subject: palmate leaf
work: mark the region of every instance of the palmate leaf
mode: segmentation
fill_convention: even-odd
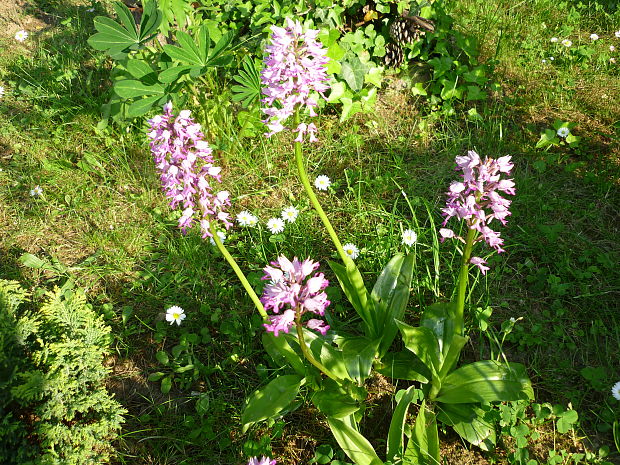
[[[245,109],[259,100],[261,94],[262,84],[260,78],[259,66],[256,61],[247,56],[242,60],[241,68],[233,78],[239,85],[233,85],[231,89],[233,93],[233,101],[240,102]]]
[[[232,40],[232,33],[223,34],[219,41],[211,49],[211,40],[208,26],[204,23],[196,33],[195,38],[182,31],[177,31],[176,38],[179,45],[164,45],[163,49],[168,56],[184,65],[188,65],[204,69],[201,74],[205,72],[207,67],[222,66],[228,65],[232,60],[231,56],[225,54]]]

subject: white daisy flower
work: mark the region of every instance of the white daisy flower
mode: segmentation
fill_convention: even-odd
[[[221,242],[224,243],[225,239],[226,239],[226,235],[225,233],[221,231],[217,231],[217,234]],[[211,245],[216,246],[216,244],[213,238],[211,237],[209,238]]]
[[[615,399],[620,400],[620,381],[616,383],[615,383],[612,388],[611,391],[612,394]]]
[[[560,40],[556,37],[553,37],[549,40],[553,43],[556,43]]]
[[[327,191],[330,185],[331,185],[331,181],[328,176],[324,175],[321,175],[316,178],[314,183],[316,188],[323,191]]]
[[[572,45],[572,41],[568,40],[570,39],[565,39],[560,43],[566,47],[571,47]]]
[[[290,223],[294,223],[299,213],[299,210],[293,206],[289,206],[283,210],[281,216],[283,220]]]
[[[595,41],[599,39],[599,36],[597,34],[593,33],[589,36],[592,41]]]
[[[166,321],[170,322],[171,326],[175,321],[179,326],[182,320],[186,318],[184,311],[181,307],[176,306],[172,306],[166,310]]]
[[[236,217],[237,221],[239,225],[245,227],[250,226],[254,226],[257,224],[258,220],[256,216],[247,211],[243,211],[239,213],[238,213]]]
[[[24,30],[19,30],[15,35],[15,40],[19,41],[20,42],[24,42],[27,38],[29,33]]]
[[[570,134],[570,130],[566,127],[562,127],[557,130],[557,135],[562,138],[565,138]]]
[[[417,241],[417,236],[416,232],[410,229],[408,229],[402,232],[402,242],[404,245],[411,246]]]
[[[43,193],[43,191],[41,187],[37,185],[31,190],[30,191],[30,196],[35,197],[41,196]]]
[[[272,234],[276,234],[280,233],[284,231],[285,224],[283,219],[279,218],[272,218],[267,221],[267,228]]]
[[[350,258],[354,260],[355,259],[359,256],[359,249],[355,245],[351,243],[348,243],[343,246],[343,249],[346,255]]]

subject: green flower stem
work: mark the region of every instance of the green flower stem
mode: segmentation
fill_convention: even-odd
[[[464,335],[464,308],[469,276],[469,264],[476,234],[476,230],[469,228],[466,238],[458,284],[458,289],[455,326],[454,330],[456,334]]]
[[[330,374],[328,370],[321,363],[315,359],[308,349],[305,342],[303,334],[303,329],[301,321],[301,315],[299,311],[296,311],[295,323],[300,347],[305,358],[321,372],[328,376],[333,380],[340,384],[341,382],[339,379]]]
[[[235,273],[246,291],[255,305],[263,319],[267,320],[268,316],[261,302],[244,274],[232,256],[228,251],[221,241],[218,235],[214,225],[215,222],[211,221],[209,227],[212,234],[215,244]]]
[[[328,218],[322,208],[312,188],[306,172],[302,155],[302,142],[295,142],[294,144],[295,156],[299,177],[308,196],[312,204],[322,221],[344,264],[346,265],[351,260],[345,253],[337,235]],[[296,128],[299,125],[300,121],[299,111],[296,111],[294,118]]]

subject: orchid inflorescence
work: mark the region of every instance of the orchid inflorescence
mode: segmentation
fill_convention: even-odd
[[[182,110],[176,118],[172,115],[172,103],[168,102],[164,107],[164,113],[149,120],[150,130],[148,134],[151,149],[164,191],[167,197],[171,199],[170,205],[173,209],[182,204],[183,212],[177,223],[184,233],[198,219],[204,238],[213,236],[209,226],[212,221],[218,221],[227,229],[232,226],[225,208],[230,205],[229,192],[224,190],[214,193],[212,186],[214,181],[221,182],[220,172],[221,168],[214,165],[211,146],[203,139],[200,124],[193,121],[190,110]]]
[[[262,279],[271,281],[265,286],[261,300],[265,309],[273,311],[276,315],[269,315],[269,323],[264,324],[266,330],[277,336],[281,331],[287,333],[297,320],[300,324],[303,315],[308,312],[320,316],[324,316],[326,308],[330,303],[324,290],[329,284],[323,273],[317,273],[306,280],[319,267],[319,263],[308,259],[300,261],[295,257],[292,262],[283,256],[279,256],[278,261],[264,268],[266,274]],[[329,327],[323,320],[312,318],[305,322],[306,326],[325,335]]]
[[[316,116],[315,108],[316,104],[314,92],[324,97],[323,93],[329,89],[327,82],[329,80],[325,66],[329,60],[326,56],[327,51],[317,39],[318,30],[309,30],[304,33],[300,22],[288,18],[285,28],[272,26],[271,44],[266,47],[267,55],[264,60],[265,65],[261,75],[263,86],[262,92],[266,97],[261,100],[267,107],[262,110],[268,116],[264,122],[269,130],[268,137],[285,129],[284,123],[295,111],[298,106],[307,107],[311,116]],[[313,124],[300,123],[293,130],[297,132],[296,141],[301,142],[307,133],[310,142],[316,141],[317,127]]]
[[[477,231],[480,235],[474,241],[484,241],[499,253],[503,252],[502,246],[504,241],[497,232],[490,228],[489,224],[495,219],[505,225],[510,214],[509,207],[511,202],[500,195],[498,191],[511,195],[515,195],[514,182],[510,179],[500,179],[502,173],[509,174],[513,166],[510,156],[501,157],[497,159],[487,158],[483,161],[475,151],[470,150],[466,156],[456,156],[457,169],[462,171],[463,182],[455,181],[450,185],[446,207],[441,211],[445,218],[442,225],[445,226],[451,217],[466,221],[468,228]],[[440,233],[443,241],[447,238],[456,238],[465,243],[465,239],[457,236],[453,230],[446,228],[441,228]],[[484,274],[488,270],[483,259],[479,257],[472,257],[470,263],[476,265]]]

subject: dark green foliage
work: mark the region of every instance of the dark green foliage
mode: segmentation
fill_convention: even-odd
[[[0,280],[0,445],[0,462],[5,464],[22,463],[78,465],[107,463],[111,452],[110,441],[115,438],[123,419],[124,409],[108,393],[102,383],[109,371],[102,363],[110,341],[110,330],[86,302],[86,298],[81,291],[56,289],[46,295],[45,304],[38,310],[25,310],[23,304],[29,295],[16,282]]]

